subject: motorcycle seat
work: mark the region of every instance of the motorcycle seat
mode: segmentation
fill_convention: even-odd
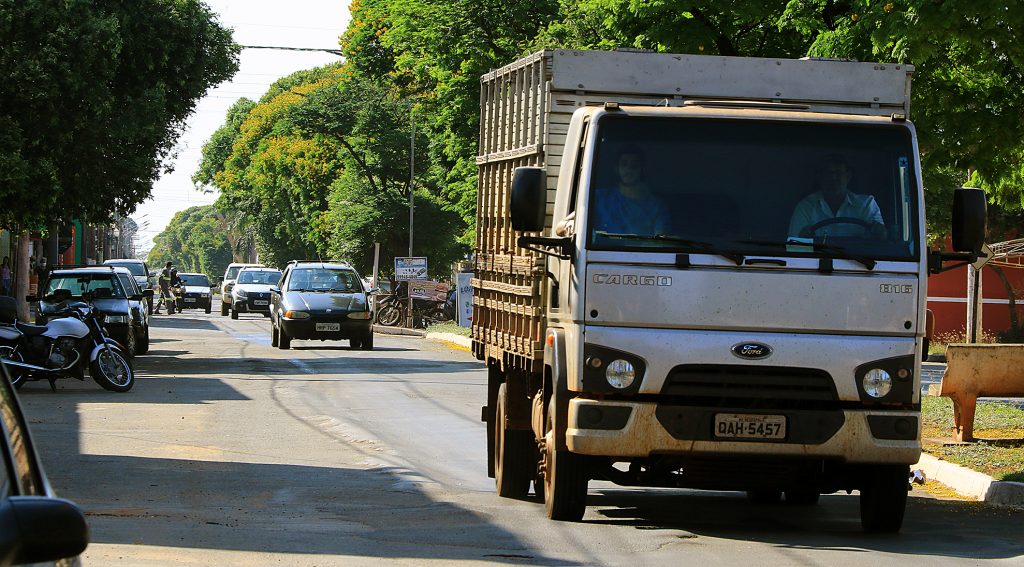
[[[47,331],[48,327],[44,325],[34,325],[26,323],[18,322],[16,324],[16,328],[26,336],[34,336],[41,335]]]

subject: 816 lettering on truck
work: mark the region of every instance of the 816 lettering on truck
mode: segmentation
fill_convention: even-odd
[[[488,367],[488,396],[482,414],[488,430],[489,471],[501,496],[523,497],[533,485],[554,520],[579,520],[585,513],[588,482],[596,478],[626,486],[659,486],[745,491],[754,498],[813,505],[823,493],[858,490],[862,525],[867,531],[898,532],[906,503],[908,467],[920,457],[920,361],[924,351],[926,279],[946,259],[976,257],[984,231],[985,198],[979,189],[958,189],[954,206],[954,253],[928,252],[916,132],[908,117],[912,66],[839,61],[762,59],[619,52],[543,51],[482,77],[473,351]]]

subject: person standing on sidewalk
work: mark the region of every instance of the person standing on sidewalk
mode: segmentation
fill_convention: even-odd
[[[9,257],[5,256],[3,259],[2,265],[0,265],[0,293],[4,296],[10,296],[12,289],[12,274]]]

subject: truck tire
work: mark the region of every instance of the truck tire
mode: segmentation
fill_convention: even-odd
[[[909,467],[905,465],[878,465],[866,471],[863,485],[860,490],[860,505],[861,521],[864,531],[874,533],[895,533],[900,530],[904,516],[908,492]]]
[[[550,519],[561,521],[580,521],[585,513],[588,481],[589,480],[586,457],[557,449],[552,421],[555,408],[549,408],[544,447],[544,490],[546,513]]]
[[[533,438],[532,432],[506,428],[507,416],[506,383],[499,386],[495,415],[495,440],[494,463],[496,491],[500,497],[523,499],[528,495],[536,463],[531,463]]]

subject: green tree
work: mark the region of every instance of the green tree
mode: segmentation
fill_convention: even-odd
[[[147,261],[151,266],[162,267],[168,261],[174,263],[181,272],[197,272],[206,274],[211,277],[223,274],[232,259],[232,253],[220,214],[213,205],[192,207],[176,213],[167,227],[154,238],[154,246],[148,255]]]
[[[161,174],[174,143],[196,103],[209,87],[229,78],[237,69],[238,46],[205,4],[198,0],[1,0],[0,5],[0,33],[5,47],[0,53],[0,150],[0,198],[7,204],[0,213],[0,226],[34,226],[60,219],[77,218],[92,222],[106,222],[116,215],[128,215],[150,195],[153,181]]]

